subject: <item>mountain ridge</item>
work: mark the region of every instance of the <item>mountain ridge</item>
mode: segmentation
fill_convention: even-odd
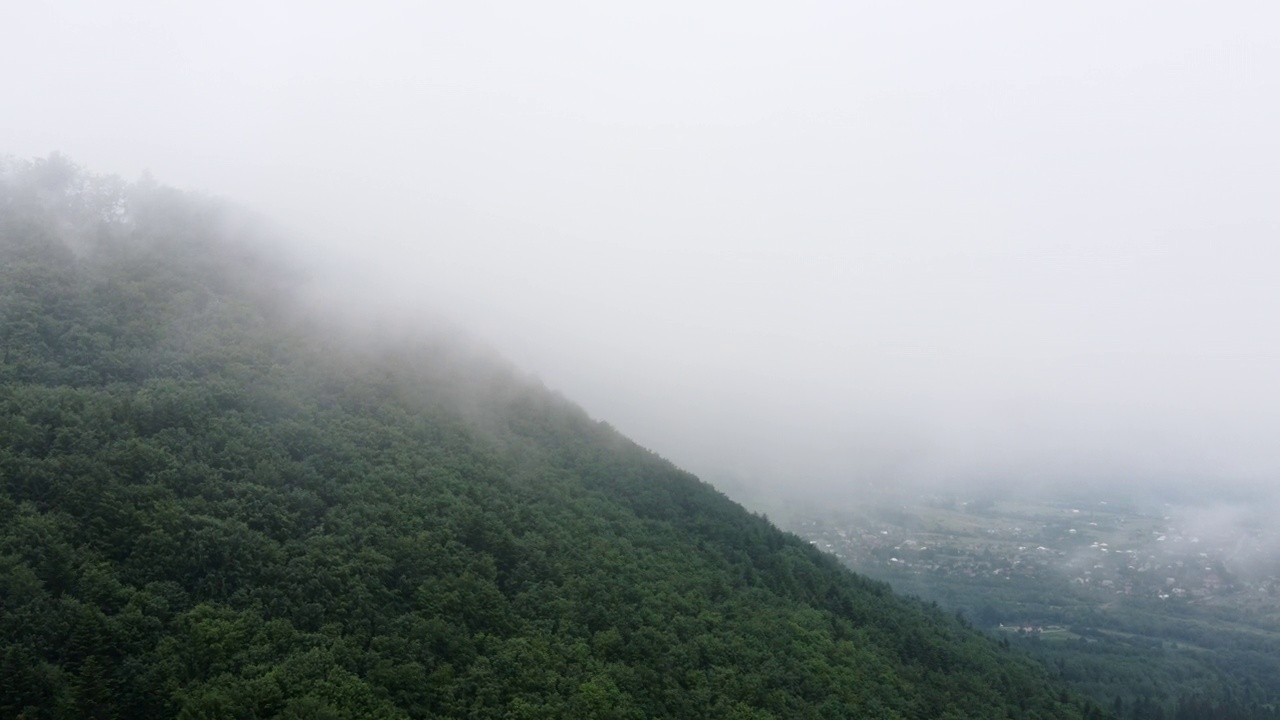
[[[0,689],[0,714],[13,717],[602,717],[1088,717],[1103,713],[1052,685],[1042,669],[931,606],[894,596],[886,585],[852,574],[827,557],[477,348],[431,338],[352,348],[350,337],[296,303],[298,281],[232,209],[196,195],[93,176],[57,156],[32,162],[7,161],[0,175],[0,360]]]

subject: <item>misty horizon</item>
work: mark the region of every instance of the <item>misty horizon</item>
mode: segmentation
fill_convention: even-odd
[[[522,368],[645,446],[696,472],[800,493],[876,484],[1153,485],[1209,481],[1266,490],[1280,472],[1280,388],[1276,244],[1280,50],[1269,35],[1280,11],[1259,2],[1218,9],[1096,4],[1057,10],[991,3],[917,11],[887,5],[766,7],[652,5],[623,11],[564,2],[538,8],[495,4],[446,9],[378,5],[366,12],[230,5],[198,12],[132,1],[106,8],[87,3],[0,10],[0,57],[6,61],[0,152],[28,158],[60,152],[91,171],[134,179],[147,170],[161,183],[224,197],[280,222],[317,274],[317,287],[358,316],[441,316],[466,328]]]

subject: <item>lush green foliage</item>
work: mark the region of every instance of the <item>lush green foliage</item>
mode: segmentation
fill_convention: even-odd
[[[263,254],[247,224],[216,204],[154,187],[88,176],[59,159],[4,165],[0,180],[0,716],[32,718],[344,718],[348,717],[603,718],[1077,717],[1102,714],[1053,688],[1043,669],[930,606],[893,596],[885,585],[859,577],[487,356],[453,339],[394,344],[307,317],[290,302],[294,282]]]

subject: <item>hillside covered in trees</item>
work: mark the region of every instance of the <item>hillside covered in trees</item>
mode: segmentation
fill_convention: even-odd
[[[0,170],[0,717],[43,718],[771,718],[1069,718],[1104,715],[1052,685],[1042,668],[933,607],[893,595],[886,585],[859,577],[474,346],[446,334],[391,340],[340,325],[296,302],[303,281],[239,212],[212,201],[159,187],[88,175],[57,156],[33,162],[8,160]]]

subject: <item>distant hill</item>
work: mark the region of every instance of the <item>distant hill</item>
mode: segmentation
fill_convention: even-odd
[[[0,718],[1078,718],[1103,714],[1052,686],[1043,669],[948,615],[851,572],[472,345],[447,336],[389,339],[333,322],[297,303],[301,279],[241,213],[215,202],[156,186],[93,176],[56,157],[0,166]]]

